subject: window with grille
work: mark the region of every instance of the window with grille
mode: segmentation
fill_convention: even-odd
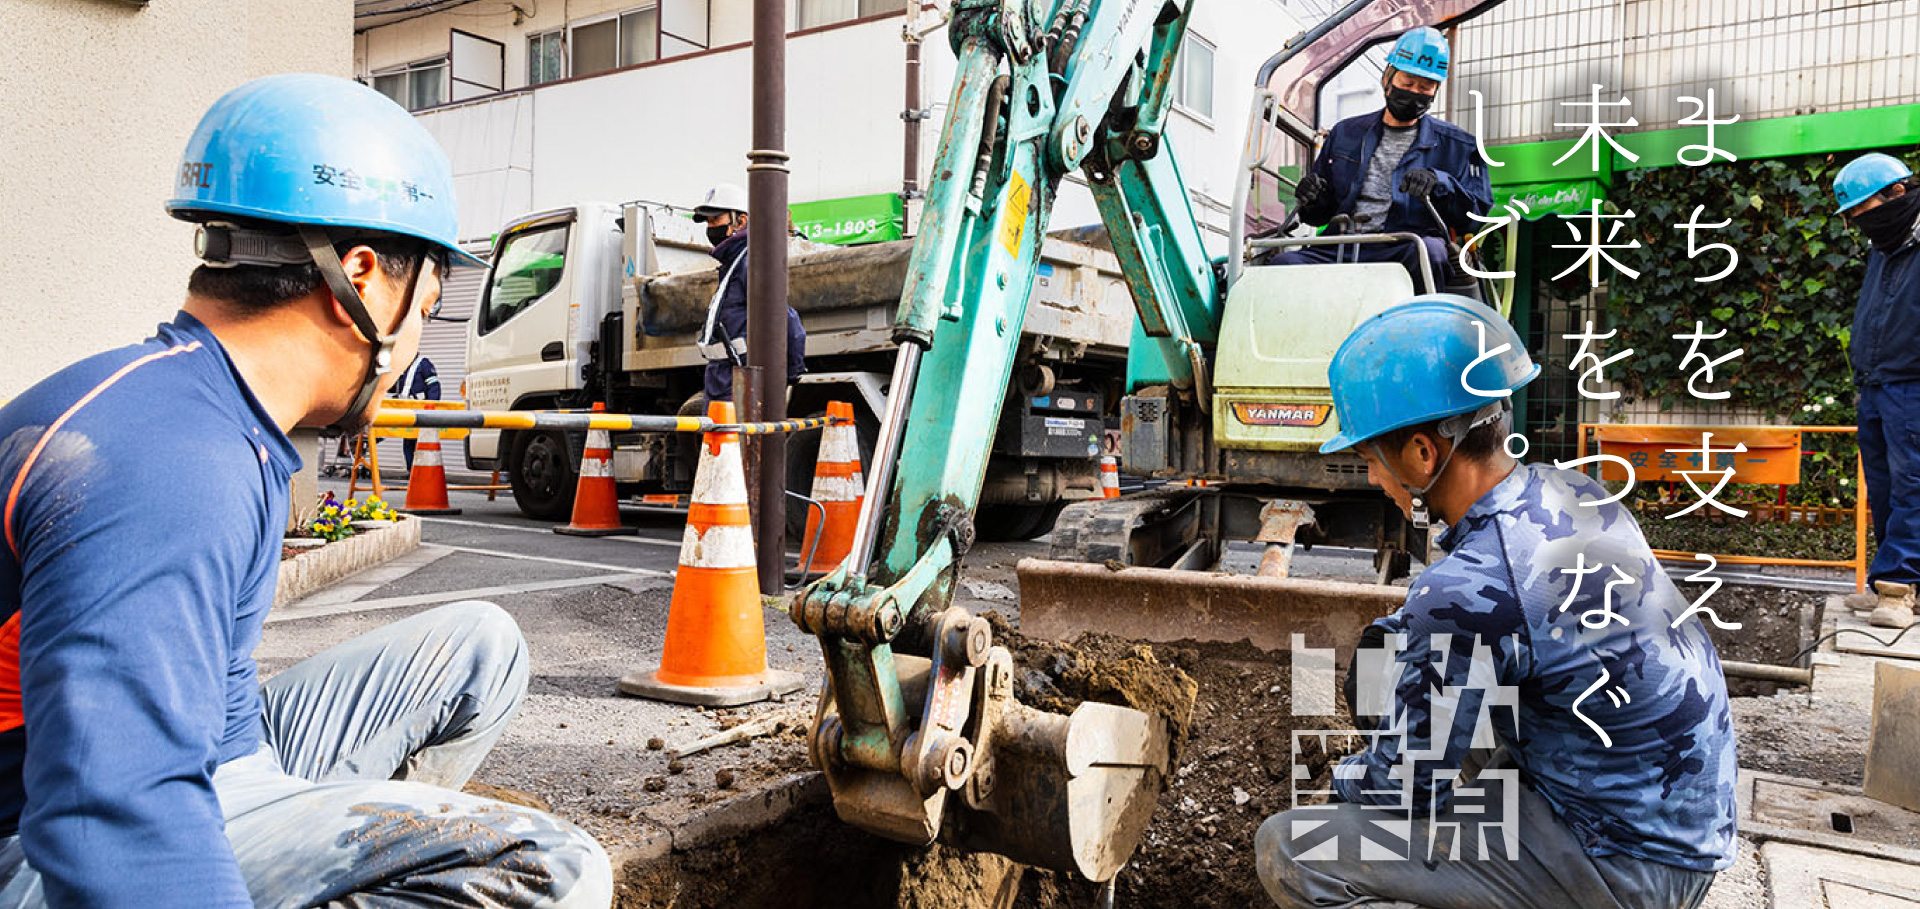
[[[528,85],[537,85],[565,78],[562,33],[557,30],[528,37]]]

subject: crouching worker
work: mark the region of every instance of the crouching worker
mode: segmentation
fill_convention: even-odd
[[[39,383],[0,411],[0,851],[0,907],[609,906],[612,888],[608,857],[586,833],[555,816],[459,793],[518,710],[528,684],[528,649],[511,617],[495,606],[470,601],[425,612],[330,649],[262,683],[252,656],[272,602],[297,455],[286,434],[297,426],[360,430],[414,355],[449,262],[460,260],[450,166],[435,141],[404,110],[370,88],[327,75],[279,75],[250,82],[217,101],[189,140],[168,211],[198,225],[198,257],[182,311],[146,342],[86,359]],[[72,300],[60,307],[79,312],[107,301]]]
[[[1494,310],[1455,295],[1414,298],[1359,325],[1336,353],[1328,373],[1341,431],[1322,451],[1357,449],[1378,485],[1419,525],[1428,512],[1448,525],[1438,544],[1447,552],[1410,583],[1405,605],[1370,626],[1349,674],[1348,701],[1378,721],[1356,720],[1365,747],[1333,768],[1334,801],[1273,816],[1256,833],[1257,870],[1269,895],[1282,906],[1342,907],[1376,903],[1469,909],[1509,907],[1692,907],[1735,854],[1736,766],[1728,700],[1716,650],[1688,603],[1657,564],[1633,519],[1600,484],[1580,472],[1517,462],[1507,454],[1508,395],[1538,375],[1518,334]]]

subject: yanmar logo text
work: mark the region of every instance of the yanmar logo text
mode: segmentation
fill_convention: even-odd
[[[1331,405],[1322,404],[1264,403],[1234,402],[1232,408],[1235,417],[1241,424],[1251,426],[1317,427],[1326,423],[1332,411]]]

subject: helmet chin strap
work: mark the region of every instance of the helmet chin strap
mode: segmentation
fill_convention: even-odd
[[[421,272],[425,270],[425,259],[410,276],[398,325],[390,332],[383,333],[379,330],[358,291],[347,277],[343,264],[328,234],[321,227],[301,226],[300,235],[335,299],[344,307],[358,332],[373,348],[360,389],[345,412],[321,432],[331,435],[353,433],[365,427],[360,417],[380,389],[382,377],[392,372],[392,353],[402,328],[407,320]]]
[[[1437,428],[1439,435],[1450,443],[1449,448],[1426,484],[1416,487],[1401,477],[1380,446],[1377,438],[1367,443],[1372,447],[1376,457],[1394,480],[1408,490],[1411,496],[1411,522],[1416,529],[1424,530],[1432,526],[1431,517],[1426,501],[1428,493],[1437,485],[1450,463],[1460,444],[1474,429],[1503,418],[1511,405],[1507,398],[1502,398],[1475,411],[1448,417],[1440,421]]]

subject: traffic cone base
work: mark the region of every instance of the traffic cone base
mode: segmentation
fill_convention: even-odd
[[[637,533],[636,529],[623,525],[620,517],[616,484],[612,471],[610,434],[603,430],[589,430],[582,457],[570,522],[552,528],[555,533],[577,536],[596,537]],[[595,403],[594,412],[604,412],[604,405]]]
[[[623,694],[668,702],[709,707],[729,707],[773,699],[797,692],[804,687],[804,679],[799,673],[770,669],[760,675],[729,683],[723,687],[687,686],[661,680],[658,671],[637,671],[623,676],[618,683],[618,690]]]
[[[764,620],[742,461],[735,433],[709,433],[705,437],[680,553],[660,665],[625,674],[617,685],[621,693],[671,702],[707,706],[735,706],[798,691],[804,682],[800,674],[769,669],[766,664]],[[734,422],[731,402],[715,402],[708,417],[717,425]]]
[[[461,510],[450,505],[440,444],[436,430],[420,429],[404,502],[400,512],[417,515],[460,515]]]

